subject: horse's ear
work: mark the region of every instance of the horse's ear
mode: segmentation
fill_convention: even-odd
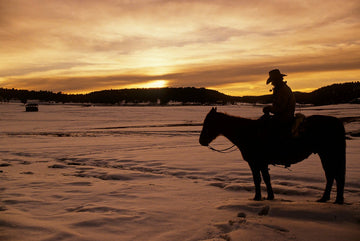
[[[213,112],[217,112],[217,107],[213,107],[211,111]]]

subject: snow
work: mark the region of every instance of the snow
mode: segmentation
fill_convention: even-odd
[[[275,194],[275,201],[253,201],[254,187],[250,170],[238,151],[224,154],[214,152],[200,145],[198,141],[202,121],[211,108],[207,106],[163,106],[141,107],[54,105],[39,105],[39,112],[25,112],[24,106],[18,103],[0,104],[0,240],[208,240],[359,240],[360,208],[360,138],[348,135],[347,146],[347,168],[345,194],[345,205],[333,205],[335,192],[328,204],[314,202],[322,195],[325,184],[325,176],[318,156],[314,155],[288,169],[270,166],[270,173]],[[351,122],[344,124],[347,132],[360,132],[360,105],[344,105],[298,108],[298,112],[308,115],[315,114],[332,115],[338,117],[353,117]],[[256,118],[261,115],[262,105],[241,105],[219,106],[218,111],[249,118]],[[220,136],[212,145],[220,149],[231,146],[231,142]]]

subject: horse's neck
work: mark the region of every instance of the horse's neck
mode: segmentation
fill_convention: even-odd
[[[239,144],[243,141],[241,140],[247,139],[250,134],[251,136],[253,132],[254,122],[256,121],[249,119],[231,116],[222,113],[218,113],[218,121],[219,121],[218,125],[220,129],[221,134],[227,138],[232,142],[235,144]]]

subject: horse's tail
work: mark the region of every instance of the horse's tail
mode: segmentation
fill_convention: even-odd
[[[341,203],[341,205],[344,201],[344,196],[343,198],[345,184],[346,164],[346,142],[345,129],[343,124],[341,120],[337,119],[338,121],[337,127],[338,132],[335,138],[334,154],[335,154],[334,158],[335,162],[335,177],[337,188],[337,192],[336,203]]]
[[[339,130],[338,145],[338,152],[339,150],[338,157],[337,155],[338,161],[337,166],[338,168],[336,172],[335,177],[336,181],[344,186],[345,184],[346,163],[346,138],[345,129],[343,124],[341,120],[338,119],[339,124],[338,125]]]

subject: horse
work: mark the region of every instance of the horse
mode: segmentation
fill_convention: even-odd
[[[343,204],[344,200],[345,171],[346,167],[346,146],[344,125],[338,118],[330,116],[318,115],[314,115],[306,117],[299,127],[299,135],[286,137],[282,142],[281,139],[274,139],[265,134],[267,121],[260,118],[256,120],[232,116],[224,113],[218,112],[216,108],[212,108],[205,118],[199,139],[199,143],[203,146],[208,146],[217,136],[222,135],[235,145],[240,151],[244,160],[247,161],[252,173],[255,189],[255,195],[254,200],[262,200],[261,191],[261,174],[266,186],[268,200],[274,200],[274,195],[270,180],[269,165],[283,165],[288,166],[299,162],[306,159],[313,153],[318,154],[321,160],[322,166],[325,172],[326,180],[326,185],[325,190],[321,198],[316,201],[321,202],[326,202],[330,200],[330,195],[334,180],[336,180],[337,193],[335,203],[339,204]]]

